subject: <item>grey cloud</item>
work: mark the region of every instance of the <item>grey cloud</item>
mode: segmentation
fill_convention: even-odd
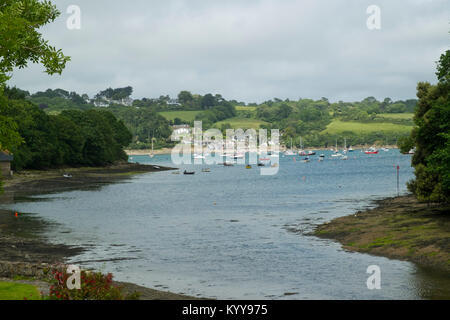
[[[121,1],[93,0],[65,1],[56,2],[63,14],[57,21],[44,29],[45,37],[73,58],[62,76],[46,76],[39,66],[15,72],[11,84],[33,91],[59,87],[94,94],[103,88],[131,85],[135,88],[134,97],[154,97],[163,94],[175,95],[184,89],[199,93],[220,93],[226,97],[250,102],[261,101],[274,97],[296,99],[303,97],[319,98],[325,96],[333,100],[356,100],[372,95],[380,99],[389,96],[395,99],[413,98],[417,81],[434,81],[435,62],[443,51],[449,48],[450,10],[446,0],[419,0],[399,1],[377,0],[368,1],[354,0],[326,1],[276,0],[224,1],[211,0]],[[78,31],[66,30],[66,8],[71,4],[78,4],[82,11],[82,29]],[[381,7],[382,30],[372,32],[366,28],[366,7],[374,3]]]

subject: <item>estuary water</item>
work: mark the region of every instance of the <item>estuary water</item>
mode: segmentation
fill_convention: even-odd
[[[317,155],[308,163],[301,162],[299,157],[280,157],[279,173],[273,176],[261,176],[259,168],[247,169],[243,166],[226,167],[218,165],[210,165],[211,173],[200,172],[203,166],[187,167],[196,171],[195,175],[174,174],[170,171],[137,175],[125,181],[97,188],[36,196],[31,199],[1,207],[42,218],[57,226],[47,230],[45,235],[54,242],[85,247],[87,251],[73,258],[72,262],[106,272],[113,272],[117,280],[132,282],[149,287],[196,296],[229,299],[418,299],[434,297],[443,278],[420,269],[410,263],[346,251],[337,243],[308,235],[317,224],[372,206],[372,200],[397,195],[396,166],[400,165],[400,193],[406,193],[405,183],[414,176],[410,163],[411,157],[392,150],[375,155],[367,155],[355,149],[347,161],[331,158],[331,151],[322,151],[326,156],[325,161],[319,163]],[[369,265],[378,265],[381,270],[381,290],[368,290],[366,283],[369,276],[366,272]],[[133,156],[129,161],[172,166],[169,155],[158,155],[151,159],[147,156]]]

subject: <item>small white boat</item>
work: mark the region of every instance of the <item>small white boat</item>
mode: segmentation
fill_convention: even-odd
[[[193,158],[196,159],[205,159],[205,156],[204,156],[200,154],[194,154]]]
[[[286,150],[284,153],[285,156],[294,156],[296,155],[295,152],[289,149],[290,150]]]
[[[363,152],[366,154],[377,154],[379,153],[378,149],[374,148],[376,147],[372,147],[367,150]]]

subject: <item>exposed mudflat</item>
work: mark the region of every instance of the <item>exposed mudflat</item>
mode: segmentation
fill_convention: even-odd
[[[412,196],[402,196],[378,201],[376,208],[348,216],[338,218],[319,226],[313,234],[323,238],[338,240],[345,249],[414,262],[421,266],[434,268],[446,272],[450,272],[450,207],[446,205],[431,205],[420,203]]]

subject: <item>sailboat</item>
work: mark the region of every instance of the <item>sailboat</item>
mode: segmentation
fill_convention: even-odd
[[[342,156],[341,152],[340,154],[337,146],[337,140],[336,138],[336,143],[335,150],[334,154],[330,155],[333,157],[338,157]]]
[[[295,154],[292,147],[292,137],[291,139],[291,145],[290,149],[286,150],[284,153],[285,156],[294,156]]]
[[[154,156],[154,149],[153,136],[151,140],[152,144],[152,150],[150,154],[149,155],[150,158],[153,158]]]
[[[300,149],[298,153],[299,156],[308,156],[308,154],[303,150],[303,146],[302,139],[300,136]]]

